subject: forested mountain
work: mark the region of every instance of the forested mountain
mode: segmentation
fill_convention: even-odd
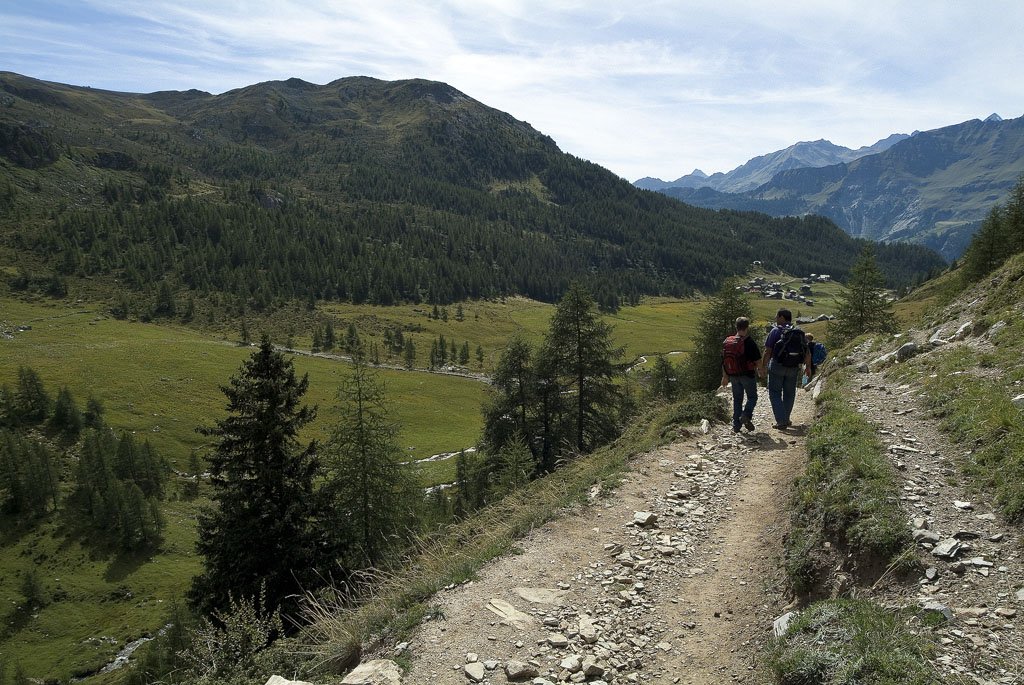
[[[386,304],[401,301],[450,301],[515,293],[553,302],[573,279],[583,279],[605,307],[646,294],[680,294],[710,288],[725,275],[742,272],[754,259],[791,273],[828,272],[842,278],[861,247],[825,218],[774,219],[751,213],[700,209],[636,188],[601,167],[561,152],[550,138],[444,84],[419,80],[388,82],[362,77],[344,78],[322,86],[295,79],[263,83],[216,95],[198,91],[128,94],[50,83],[3,71],[0,82],[0,267],[12,272],[11,285],[63,295],[73,283],[107,284],[122,298],[150,302],[154,315],[170,313],[183,292],[263,310],[287,299],[335,299]],[[937,255],[921,249],[880,247],[879,263],[896,285],[909,282],[941,264]]]
[[[930,246],[950,260],[960,256],[992,204],[1005,200],[1007,193],[1024,172],[1024,117],[1006,120],[992,115],[985,120],[974,120],[930,131],[919,132],[880,153],[822,168],[802,168],[782,171],[758,188],[742,193],[721,193],[709,188],[671,188],[660,191],[685,202],[711,208],[726,208],[757,211],[779,216],[813,213],[827,216],[852,235],[882,241],[902,241]]]
[[[863,146],[855,150],[824,140],[798,142],[784,149],[756,157],[728,172],[719,172],[709,175],[698,169],[671,182],[649,177],[636,180],[634,186],[650,190],[664,190],[670,188],[710,188],[716,191],[728,193],[738,193],[752,190],[770,181],[778,172],[790,169],[810,167],[818,168],[855,160],[865,156],[879,153],[909,136],[905,134],[893,134],[869,146]]]

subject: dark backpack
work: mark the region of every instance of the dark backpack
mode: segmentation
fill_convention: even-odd
[[[793,326],[784,330],[773,348],[773,358],[781,365],[787,367],[795,367],[804,362],[807,352],[807,348],[804,331]]]
[[[722,366],[725,373],[730,376],[743,374],[753,370],[752,363],[746,359],[746,346],[744,338],[737,335],[733,335],[726,338],[723,343],[723,357]]]

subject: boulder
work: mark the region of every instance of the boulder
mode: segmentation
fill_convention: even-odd
[[[522,681],[537,677],[539,674],[537,668],[531,664],[526,663],[514,660],[511,660],[505,663],[504,671],[509,681]]]
[[[907,361],[918,353],[918,347],[916,343],[912,342],[907,342],[900,347],[896,352],[896,360],[899,362]]]
[[[999,332],[1007,326],[1007,321],[1000,320],[991,326],[985,334],[987,338],[991,339],[995,337]]]
[[[466,676],[471,682],[478,683],[483,681],[485,677],[485,667],[483,663],[477,662],[473,662],[465,665],[464,668],[464,672]]]
[[[360,664],[341,681],[342,685],[401,685],[402,671],[396,662],[385,659],[377,659]]]

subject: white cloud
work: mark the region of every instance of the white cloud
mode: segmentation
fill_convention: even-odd
[[[699,166],[708,172],[729,170],[751,157],[803,140],[825,138],[854,148],[892,133],[932,128],[992,113],[1015,117],[1024,111],[1024,50],[1017,34],[1024,23],[1024,5],[1005,0],[960,4],[915,0],[897,3],[880,0],[781,1],[767,6],[758,0],[619,1],[615,0],[362,0],[330,1],[88,0],[79,3],[39,0],[0,9],[0,62],[4,68],[50,80],[135,91],[196,88],[217,92],[261,81],[295,76],[318,84],[354,74],[389,79],[416,77],[446,81],[475,98],[527,121],[556,140],[564,150],[599,163],[630,179],[645,175],[674,178]]]

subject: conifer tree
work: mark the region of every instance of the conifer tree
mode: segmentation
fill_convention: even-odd
[[[537,411],[537,385],[532,348],[522,335],[516,333],[509,341],[499,360],[492,377],[492,398],[484,407],[483,442],[489,452],[498,453],[515,435],[524,436],[525,443],[531,446],[536,461],[536,445],[530,438],[536,431],[534,416]]]
[[[411,337],[406,337],[403,349],[403,359],[405,367],[408,369],[414,368],[416,357],[416,351],[414,343]]]
[[[670,362],[665,355],[658,355],[655,360],[654,367],[650,375],[650,392],[652,396],[667,401],[674,401],[678,394],[679,384],[678,380],[679,372],[675,365]]]
[[[189,596],[193,605],[206,613],[228,607],[230,599],[257,598],[262,582],[266,588],[267,607],[295,608],[288,597],[309,588],[316,557],[314,518],[313,478],[316,471],[315,442],[301,446],[298,437],[299,430],[314,418],[316,410],[300,403],[308,387],[308,377],[297,378],[291,361],[275,350],[265,334],[260,345],[222,391],[227,398],[227,417],[199,431],[216,439],[208,460],[214,506],[199,515],[197,548],[204,560],[203,573],[194,580]]]
[[[722,347],[724,339],[729,335],[735,333],[735,322],[738,317],[752,318],[751,305],[745,294],[736,288],[736,282],[726,281],[709,299],[703,311],[695,334],[692,339],[693,351],[682,364],[682,387],[692,390],[711,391],[718,387],[721,379]]]
[[[62,386],[54,403],[52,414],[50,418],[50,426],[57,430],[61,431],[72,437],[77,437],[83,425],[83,418],[67,386]]]
[[[869,246],[864,248],[859,259],[852,267],[846,290],[840,295],[836,311],[836,319],[829,323],[828,331],[829,341],[832,346],[838,347],[858,336],[868,332],[883,333],[894,333],[897,329],[895,317],[883,291],[884,279],[875,262],[873,250]]]
[[[40,423],[46,419],[50,411],[51,401],[37,372],[29,367],[23,366],[18,369],[18,382],[14,395],[14,406],[18,421],[28,423]]]
[[[407,532],[414,509],[414,484],[405,465],[399,462],[402,453],[397,441],[397,428],[389,420],[384,388],[377,376],[364,362],[354,358],[350,373],[339,388],[339,420],[323,451],[327,480],[325,491],[329,500],[330,522],[326,529],[335,532],[335,550],[348,549],[350,559],[357,566],[374,565],[381,561],[388,548]]]
[[[328,352],[334,349],[336,342],[334,327],[330,319],[329,319],[324,323],[323,342],[323,349]]]
[[[574,393],[572,398],[573,408],[571,412],[572,430],[571,447],[580,453],[585,453],[611,439],[617,432],[618,391],[614,381],[620,370],[616,363],[623,351],[614,347],[611,338],[611,326],[602,320],[592,297],[583,285],[577,282],[572,284],[558,304],[550,325],[545,344],[548,353],[552,354],[565,390]]]

